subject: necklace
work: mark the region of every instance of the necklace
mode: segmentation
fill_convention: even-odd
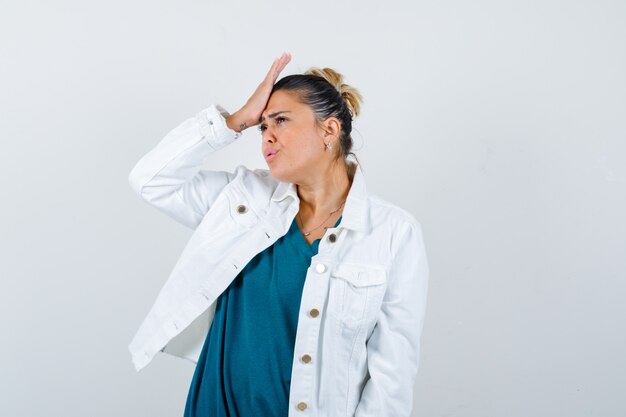
[[[332,215],[333,214],[340,210],[346,200],[344,200],[340,206],[340,207],[330,212],[329,216],[318,226],[315,228],[308,231],[303,231],[303,234],[306,236],[310,235],[311,233],[312,232],[316,230],[324,224]],[[300,217],[300,212],[298,212],[298,217],[300,220],[300,224],[302,228],[303,226],[302,221]],[[330,227],[325,227],[326,230]]]

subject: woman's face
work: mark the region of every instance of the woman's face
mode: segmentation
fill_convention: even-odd
[[[314,115],[310,107],[299,102],[295,93],[279,90],[272,94],[262,115],[259,127],[262,133],[262,153],[273,178],[283,182],[301,183],[303,181],[309,181],[320,173],[326,172],[327,165],[332,161],[329,152],[325,152],[324,137],[324,130],[316,123]]]

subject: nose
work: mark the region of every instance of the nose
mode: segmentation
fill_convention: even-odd
[[[265,130],[264,130],[262,134],[263,142],[275,143],[276,139],[275,135],[271,126],[267,126]]]

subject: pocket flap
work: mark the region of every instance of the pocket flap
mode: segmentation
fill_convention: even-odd
[[[346,264],[345,263],[336,265],[333,270],[331,275],[345,280],[356,287],[360,287],[383,284],[386,280],[386,272],[384,268],[377,266],[368,265]]]

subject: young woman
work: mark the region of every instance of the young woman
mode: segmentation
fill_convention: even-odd
[[[316,69],[275,80],[292,57],[287,53],[275,60],[267,75],[243,107],[232,115],[215,103],[179,125],[136,164],[129,176],[130,185],[144,200],[195,231],[129,348],[138,371],[148,364],[159,350],[189,359],[196,364],[184,412],[186,417],[353,416],[409,416],[413,405],[413,390],[418,367],[420,338],[426,307],[428,266],[420,224],[409,212],[368,192],[361,168],[352,151],[352,119],[359,114],[361,98],[359,91],[343,82],[343,76],[330,68]],[[261,150],[269,169],[249,169],[241,164],[231,171],[201,169],[205,157],[240,138],[242,130],[257,125],[262,139]]]

